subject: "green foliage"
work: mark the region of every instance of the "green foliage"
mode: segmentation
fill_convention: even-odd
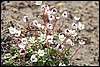
[[[29,56],[31,56],[33,52],[34,51],[30,48],[32,47],[27,47],[26,50],[26,54]]]
[[[16,53],[17,51],[18,53],[18,48],[14,46],[12,46],[12,52]]]
[[[7,60],[5,66],[14,66],[13,63],[14,62],[8,61]]]
[[[8,59],[12,57],[13,56],[9,53],[7,53],[6,55],[5,53],[5,58]]]
[[[72,55],[70,51],[69,50],[66,54],[66,56],[68,56]]]

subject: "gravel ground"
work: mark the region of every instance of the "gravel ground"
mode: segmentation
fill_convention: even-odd
[[[51,6],[50,7],[50,8],[55,7],[59,10],[59,13],[61,13],[65,10],[68,10],[72,15],[73,16],[78,16],[82,17],[82,23],[85,24],[86,29],[83,32],[82,30],[82,34],[85,34],[86,43],[83,48],[80,48],[82,49],[78,51],[77,55],[72,59],[71,64],[75,66],[99,66],[99,2],[97,1],[45,1],[42,3],[46,3]],[[3,1],[1,4],[1,45],[6,46],[8,45],[3,43],[6,43],[11,39],[9,34],[8,32],[8,28],[10,25],[10,21],[13,21],[14,25],[23,27],[24,24],[23,23],[22,19],[24,15],[30,16],[28,17],[32,20],[38,16],[38,14],[40,11],[38,7],[33,4],[36,2],[32,1]],[[71,23],[74,21],[72,20],[68,21]],[[41,21],[42,21],[44,20],[38,19],[36,20]],[[73,48],[72,51],[76,49],[74,48]],[[60,25],[58,22],[58,26]],[[66,27],[67,26],[63,27],[66,28]],[[5,50],[7,50],[6,48]],[[1,58],[2,60],[2,57]]]

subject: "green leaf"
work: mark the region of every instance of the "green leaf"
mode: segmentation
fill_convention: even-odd
[[[48,61],[52,62],[54,60],[50,59]]]
[[[66,54],[66,56],[70,56],[71,54],[71,52],[69,50]]]
[[[20,62],[16,62],[18,63],[14,64],[14,66],[20,66]]]
[[[8,54],[5,54],[6,58],[7,59],[11,58],[12,55],[10,53],[6,53]]]
[[[7,60],[5,66],[14,66],[13,63],[14,62],[8,61]]]
[[[33,50],[30,48],[32,47],[28,47],[26,50],[26,53],[29,57],[32,53],[33,55]]]
[[[57,51],[55,49],[50,49],[50,54],[53,54]]]
[[[18,48],[13,46],[12,48],[12,52],[16,53],[17,51],[18,53]]]

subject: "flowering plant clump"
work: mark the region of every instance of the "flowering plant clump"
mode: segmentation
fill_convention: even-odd
[[[60,16],[56,15],[58,14],[58,10],[55,7],[51,9],[50,8],[47,4],[42,4],[42,1],[36,1],[36,3],[35,4],[39,6],[41,9],[41,14],[43,20],[43,24],[42,24],[35,19],[34,20],[30,22],[30,20],[28,16],[24,16],[23,19],[23,23],[26,24],[26,29],[18,29],[14,27],[12,27],[8,28],[9,32],[12,36],[12,40],[10,42],[10,53],[6,53],[4,58],[6,62],[2,63],[6,66],[12,66],[10,65],[17,66],[67,66],[76,53],[85,43],[85,41],[80,38],[77,38],[81,35],[79,35],[80,31],[84,30],[85,29],[85,25],[81,23],[81,18],[79,17],[73,17],[73,20],[77,21],[71,24],[70,28],[65,28],[67,29],[62,30],[63,25],[68,22],[64,20],[69,19],[70,19],[70,13],[69,15],[68,11],[64,11]],[[76,49],[74,54],[72,54],[70,50],[72,47],[76,47],[79,49]],[[61,24],[57,29],[57,21],[60,19],[62,19],[62,22],[59,23]]]

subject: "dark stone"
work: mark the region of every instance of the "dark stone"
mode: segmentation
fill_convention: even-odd
[[[81,58],[76,58],[76,60],[81,60]]]

